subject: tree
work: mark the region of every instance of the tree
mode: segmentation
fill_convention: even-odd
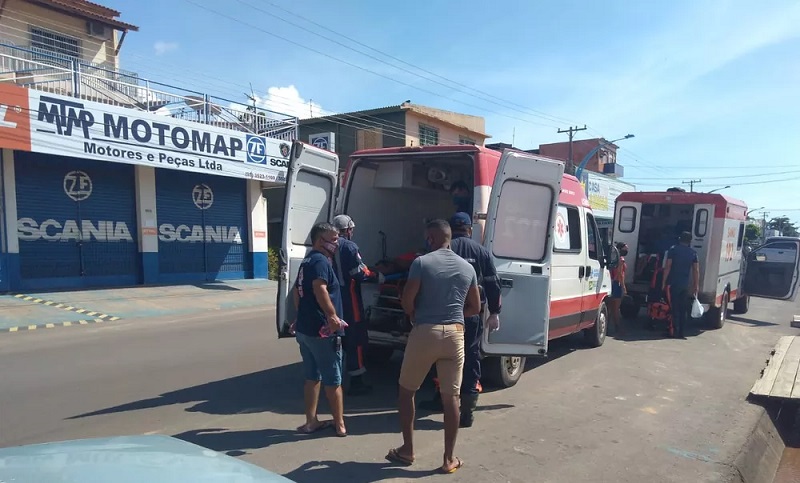
[[[745,239],[751,241],[760,239],[762,235],[761,228],[758,224],[750,223],[746,227],[745,232],[745,236],[744,234]]]
[[[767,224],[767,228],[773,230],[777,230],[782,233],[783,236],[788,236],[795,237],[800,234],[796,225],[786,216],[772,218]]]

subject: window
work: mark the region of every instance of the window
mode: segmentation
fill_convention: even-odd
[[[698,209],[695,220],[694,233],[696,237],[704,237],[707,233],[708,223],[708,219],[709,213],[707,209]]]
[[[371,149],[383,148],[383,133],[382,128],[374,128],[370,129],[362,129],[356,130],[356,150]]]
[[[582,245],[581,240],[580,213],[576,207],[559,205],[554,228],[554,251],[580,251]]]
[[[549,222],[549,215],[553,200],[553,191],[546,186],[511,180],[506,180],[501,187],[501,196],[498,204],[492,240],[492,250],[495,256],[502,258],[540,261],[545,258],[545,251]]]
[[[599,260],[600,247],[599,242],[600,240],[597,235],[598,230],[593,215],[587,213],[586,218],[587,228],[587,232],[588,254],[590,259],[595,260]]]
[[[419,143],[421,146],[430,145],[439,145],[439,132],[436,128],[422,124],[419,124]]]
[[[30,27],[31,43],[31,48],[39,53],[46,53],[61,58],[67,57],[72,58],[80,58],[80,43],[78,39],[70,37],[50,31],[35,27]]]
[[[302,169],[297,174],[296,181],[291,195],[297,209],[292,210],[290,229],[291,244],[311,246],[310,233],[311,229],[315,224],[328,220],[331,194],[334,189],[331,178]],[[304,208],[322,206],[320,211]]]
[[[459,144],[462,145],[476,145],[476,141],[468,137],[463,136],[459,136]]]
[[[629,206],[625,206],[620,209],[619,216],[618,228],[621,233],[632,233],[636,229],[636,225],[637,211],[635,207]]]
[[[745,223],[741,223],[739,229],[737,243],[737,251],[742,249],[744,240],[745,228]]]

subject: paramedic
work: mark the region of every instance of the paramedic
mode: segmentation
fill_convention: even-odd
[[[444,411],[445,441],[443,464],[439,471],[446,473],[453,473],[462,466],[461,460],[453,455],[459,426],[459,396],[464,364],[464,319],[478,314],[480,310],[480,298],[475,271],[472,266],[449,249],[452,234],[448,222],[444,220],[433,220],[426,225],[426,242],[430,247],[430,252],[414,260],[409,270],[408,279],[402,297],[402,307],[413,323],[413,328],[408,338],[399,379],[399,412],[404,445],[390,450],[385,457],[391,461],[411,465],[414,460],[413,430],[415,414],[414,397],[432,365],[436,365],[441,384]]]
[[[668,253],[663,276],[662,289],[669,285],[669,295],[671,311],[675,333],[678,338],[684,338],[684,332],[691,305],[691,299],[697,296],[699,285],[699,264],[697,254],[690,246],[692,239],[691,232],[682,232],[679,238],[679,243],[671,248]]]
[[[612,282],[612,288],[611,295],[609,299],[610,312],[616,335],[624,335],[624,330],[622,326],[621,307],[622,299],[627,293],[625,282],[625,278],[627,267],[625,257],[628,253],[628,246],[623,242],[617,242],[615,248],[620,257],[617,266],[610,270],[610,274]]]
[[[296,429],[303,433],[311,433],[334,426],[337,436],[346,436],[343,414],[341,337],[343,333],[342,306],[339,282],[329,259],[337,252],[338,233],[335,227],[327,223],[318,223],[312,228],[310,234],[312,249],[300,265],[293,291],[295,305],[297,309],[296,336],[300,349],[305,380],[304,393],[306,423]],[[333,416],[333,421],[319,421],[317,414],[320,386],[320,380],[324,388]]]
[[[452,184],[450,188],[450,192],[454,206],[456,207],[456,212],[465,212],[471,215],[473,211],[472,206],[472,197],[470,193],[469,188],[464,181],[459,180]]]
[[[366,369],[364,363],[364,353],[368,343],[368,333],[361,291],[361,283],[366,280],[382,279],[383,275],[369,270],[363,262],[357,245],[352,240],[355,224],[349,215],[341,214],[333,218],[333,225],[339,230],[339,246],[334,258],[335,270],[339,281],[344,291],[342,296],[343,306],[343,318],[349,324],[345,331],[344,345],[345,351],[345,360],[350,380],[348,395],[362,395],[370,392],[371,388],[364,380]]]
[[[449,221],[453,236],[450,249],[473,266],[478,280],[481,303],[481,313],[465,319],[465,357],[463,379],[461,388],[460,427],[472,427],[474,420],[474,412],[477,407],[478,398],[482,389],[480,385],[481,371],[481,343],[483,331],[482,315],[484,306],[488,303],[490,315],[486,322],[490,331],[499,330],[499,315],[501,308],[501,291],[496,270],[488,250],[472,239],[472,219],[467,213],[458,212]],[[437,390],[432,401],[424,406],[429,409],[441,411],[441,399],[437,382]]]

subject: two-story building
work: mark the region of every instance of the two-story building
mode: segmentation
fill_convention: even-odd
[[[0,193],[2,208],[0,212],[0,290],[18,291],[57,288],[169,283],[267,276],[267,206],[262,193],[265,187],[284,184],[291,143],[297,136],[297,118],[141,77],[119,69],[119,53],[127,34],[138,28],[119,19],[119,12],[85,0],[0,0]]]

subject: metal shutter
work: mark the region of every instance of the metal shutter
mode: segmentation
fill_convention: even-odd
[[[159,226],[159,268],[162,281],[181,281],[244,278],[253,276],[247,245],[248,237],[247,225],[246,180],[240,179],[205,175],[174,170],[158,169],[156,173],[157,215]]]
[[[127,285],[137,284],[139,277],[139,254],[137,244],[134,166],[25,152],[15,152],[15,159],[21,288],[46,288]]]

